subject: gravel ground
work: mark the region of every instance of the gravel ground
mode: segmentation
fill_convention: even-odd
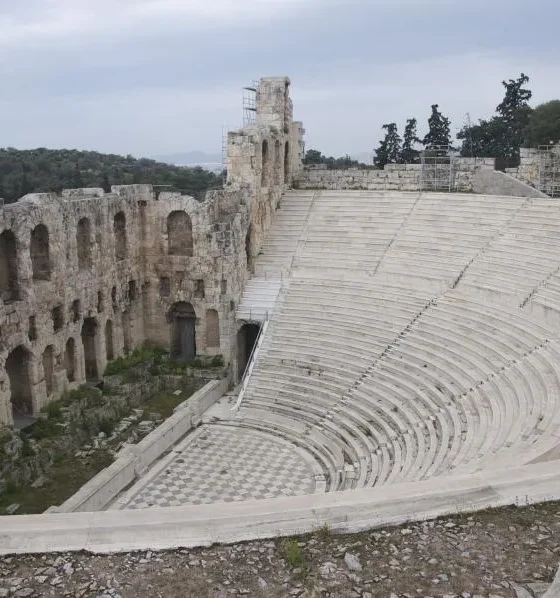
[[[332,534],[327,527],[305,537],[251,542],[228,546],[158,552],[141,552],[106,555],[78,553],[0,557],[0,597],[66,596],[115,598],[158,597],[228,598],[234,596],[266,598],[284,597],[401,598],[540,598],[552,581],[560,561],[560,503],[549,503],[525,508],[504,508],[350,535]]]

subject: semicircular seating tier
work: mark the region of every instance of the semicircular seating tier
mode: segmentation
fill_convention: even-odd
[[[238,413],[224,424],[255,429],[289,441],[316,461],[329,491],[421,480],[454,472],[473,472],[552,458],[560,443],[560,205],[557,200],[457,194],[346,191],[291,191],[284,196],[239,308],[238,317],[243,320],[266,294],[272,315]]]

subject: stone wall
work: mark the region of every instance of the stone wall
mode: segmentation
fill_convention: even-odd
[[[288,78],[262,78],[257,91],[257,123],[228,135],[228,180],[224,189],[207,193],[204,202],[172,192],[155,192],[151,185],[113,186],[109,194],[100,189],[74,189],[56,193],[33,194],[3,208],[0,217],[0,423],[22,425],[67,389],[101,378],[107,362],[146,343],[200,355],[222,354],[235,368],[236,309],[253,259],[258,253],[282,193],[301,167],[301,123],[293,123]]]
[[[520,148],[520,162],[518,167],[506,169],[506,173],[528,185],[540,191],[552,196],[560,196],[560,143],[555,146],[547,149],[525,148]]]
[[[301,189],[317,189],[340,190],[348,189],[369,190],[420,191],[421,185],[422,164],[387,164],[383,170],[353,168],[345,170],[330,170],[324,167],[306,167],[295,180],[295,185]],[[453,185],[455,190],[466,191],[473,191],[472,182],[478,170],[494,170],[494,159],[457,158],[453,160]]]

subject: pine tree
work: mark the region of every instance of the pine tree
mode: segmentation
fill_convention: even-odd
[[[446,146],[450,145],[450,119],[444,116],[439,110],[439,105],[437,104],[431,105],[432,113],[428,120],[429,130],[423,141],[424,147],[437,146]]]
[[[414,147],[416,143],[421,143],[421,140],[417,136],[417,120],[413,118],[407,120],[407,123],[405,127],[401,152],[399,161],[402,163],[412,163],[417,160],[419,153]]]
[[[384,124],[382,127],[386,132],[384,139],[380,143],[379,147],[375,151],[374,164],[381,168],[390,163],[397,163],[399,160],[401,149],[401,139],[398,133],[396,123],[390,123],[388,124]]]

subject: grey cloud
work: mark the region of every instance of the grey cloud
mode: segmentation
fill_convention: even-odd
[[[0,33],[11,23],[16,25],[0,44],[0,79],[3,83],[0,123],[5,145],[55,145],[63,143],[131,153],[164,153],[178,149],[217,149],[208,145],[200,123],[217,129],[240,113],[233,105],[242,85],[258,76],[286,74],[292,78],[297,115],[304,118],[311,142],[331,152],[367,150],[376,141],[381,123],[428,111],[430,102],[439,101],[456,118],[469,108],[475,118],[492,110],[500,93],[500,80],[526,70],[547,93],[560,95],[552,61],[560,47],[554,28],[560,12],[555,0],[542,0],[532,4],[519,0],[472,0],[468,3],[451,0],[294,0],[286,4],[243,0],[215,0],[202,3],[197,0],[105,0],[74,2],[67,0],[36,0],[9,4],[0,0]],[[224,9],[213,17],[208,9],[215,1]],[[171,124],[173,113],[184,119],[179,130]],[[27,29],[40,33],[21,38]],[[541,86],[540,75],[552,79]],[[98,130],[110,122],[102,136]],[[165,127],[159,136],[157,126]],[[48,122],[42,121],[48,111]]]

